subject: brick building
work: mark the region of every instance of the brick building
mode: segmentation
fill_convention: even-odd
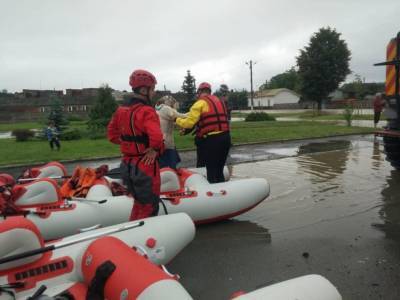
[[[55,98],[60,100],[62,104],[64,112],[68,115],[75,115],[81,117],[87,117],[90,107],[94,105],[98,90],[97,88],[88,88],[86,89],[67,89],[66,93],[59,90],[29,90],[25,89],[20,93],[11,94],[9,93],[4,93],[0,94],[0,122],[5,123],[25,121],[36,121],[46,118],[51,109]]]

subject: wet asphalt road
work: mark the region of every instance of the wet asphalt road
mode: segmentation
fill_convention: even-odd
[[[196,238],[171,264],[171,269],[182,273],[182,282],[196,299],[226,299],[237,290],[250,291],[260,287],[302,275],[315,273],[325,276],[338,288],[344,299],[400,299],[400,203],[400,174],[385,161],[381,143],[370,136],[353,138],[339,138],[293,143],[281,147],[257,146],[251,151],[233,154],[233,158],[258,158],[263,155],[269,156],[267,160],[235,165],[233,172],[238,177],[263,177],[269,180],[272,190],[270,198],[251,211],[231,221],[198,228]]]
[[[229,221],[198,227],[195,240],[169,264],[170,271],[181,274],[181,282],[195,299],[228,299],[231,294],[239,290],[249,291],[274,283],[306,274],[320,274],[326,277],[338,288],[344,299],[400,299],[400,177],[400,172],[394,170],[384,158],[383,147],[380,140],[374,140],[373,136],[342,137],[264,145],[239,146],[232,149],[230,161],[233,165],[233,181],[245,177],[264,177],[271,183],[271,197],[247,213]],[[185,166],[193,166],[195,157],[192,151],[181,154]],[[93,167],[105,161],[87,163]],[[115,168],[118,160],[108,161]],[[2,170],[19,173],[20,169]]]

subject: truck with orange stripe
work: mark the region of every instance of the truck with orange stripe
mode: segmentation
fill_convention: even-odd
[[[393,167],[400,170],[400,31],[395,38],[391,39],[387,47],[387,61],[385,62],[375,64],[375,66],[386,66],[386,79],[385,83],[386,105],[384,113],[388,121],[388,123],[385,130],[377,131],[375,134],[383,137],[384,147],[386,155],[386,159],[391,163]]]

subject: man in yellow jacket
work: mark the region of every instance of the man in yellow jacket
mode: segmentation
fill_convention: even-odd
[[[210,183],[216,183],[224,181],[223,169],[228,155],[231,143],[228,115],[227,109],[223,101],[211,94],[211,84],[204,82],[199,85],[197,93],[198,97],[188,113],[186,118],[176,118],[176,124],[185,129],[189,129],[196,126],[196,143],[198,156],[203,160],[207,170],[207,178]]]

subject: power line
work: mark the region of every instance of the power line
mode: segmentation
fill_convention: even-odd
[[[251,109],[253,112],[254,106],[254,98],[253,81],[253,65],[257,64],[251,60],[245,64],[249,65],[250,71],[250,76],[251,92]]]

